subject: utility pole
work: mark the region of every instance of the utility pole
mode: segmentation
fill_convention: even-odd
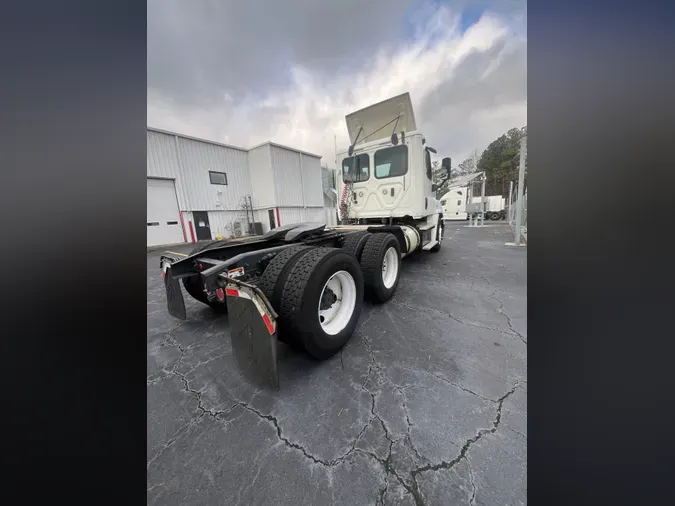
[[[255,232],[254,228],[254,224],[255,220],[253,212],[252,199],[250,193],[247,197],[247,202],[248,206],[246,207],[250,208],[251,214],[251,220],[249,223],[249,235],[253,235]],[[248,218],[248,210],[247,212],[247,220]]]
[[[517,201],[515,221],[515,245],[520,246],[522,217],[523,197],[526,152],[527,146],[527,138],[526,135],[521,138],[520,147],[520,157],[519,176],[517,190]]]
[[[509,224],[510,224],[513,219],[513,181],[510,181],[509,192],[509,197],[508,201],[509,203],[508,212],[508,216],[507,216]]]
[[[486,180],[486,176],[484,171],[483,173],[481,189],[481,216],[480,214],[481,226],[485,225],[484,224],[485,206],[485,202]]]

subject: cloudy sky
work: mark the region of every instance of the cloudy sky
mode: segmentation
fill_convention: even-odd
[[[270,140],[320,154],[327,165],[334,167],[334,134],[340,147],[348,145],[345,114],[409,90],[418,126],[440,157],[451,156],[456,164],[509,129],[526,125],[526,4],[524,0],[247,0],[148,0],[148,125],[190,135],[245,147]]]

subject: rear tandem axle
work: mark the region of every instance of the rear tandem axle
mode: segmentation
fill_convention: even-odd
[[[443,233],[443,223],[441,216],[434,226],[415,227],[411,225],[338,227],[327,228],[322,223],[307,223],[288,225],[274,229],[262,236],[217,241],[198,247],[187,257],[179,259],[168,253],[161,256],[160,264],[165,281],[169,314],[180,319],[186,319],[186,309],[179,281],[193,298],[218,310],[228,312],[233,353],[238,367],[252,381],[279,387],[276,354],[277,339],[299,349],[303,349],[312,357],[321,360],[331,357],[343,347],[352,335],[360,315],[365,294],[375,302],[385,302],[393,296],[399,280],[401,258],[419,250],[439,251]]]

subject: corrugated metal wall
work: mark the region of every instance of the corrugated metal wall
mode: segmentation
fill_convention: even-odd
[[[301,208],[292,208],[288,207],[284,208],[280,207],[279,210],[281,225],[305,222],[325,222],[325,212],[323,207],[309,207],[305,209]]]
[[[325,222],[325,212],[323,207],[309,207],[304,209],[305,221],[310,222]]]
[[[295,152],[275,146],[271,146],[271,153],[272,165],[274,172],[274,179],[276,190],[276,205],[281,207],[294,206],[304,206],[303,197],[300,158],[300,153]]]
[[[242,197],[251,192],[251,184],[248,172],[248,153],[244,151],[179,137],[178,143],[180,162],[183,169],[185,189],[190,210],[220,211],[238,209]],[[210,183],[209,171],[223,172],[227,174],[227,185],[214,185]]]
[[[233,225],[235,222],[239,222],[243,234],[246,234],[247,224],[245,212],[231,211],[208,211],[209,223],[213,240],[219,235],[224,238],[231,237],[233,230]]]
[[[303,154],[276,146],[271,146],[271,157],[276,189],[277,205],[281,207],[304,205],[308,207],[313,206],[322,206],[322,172],[319,158]]]
[[[253,149],[248,152],[249,160],[248,158],[250,176],[252,183],[252,188],[251,192],[254,208],[272,207],[277,205],[275,190],[274,174],[272,168],[270,145],[266,144],[257,148]]]
[[[300,153],[302,170],[302,178],[304,195],[304,206],[323,206],[322,191],[323,186],[322,181],[322,170],[319,158],[314,157]]]

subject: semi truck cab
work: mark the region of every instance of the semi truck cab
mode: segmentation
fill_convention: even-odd
[[[443,211],[444,219],[449,220],[467,220],[468,218],[466,207],[468,192],[468,187],[458,187],[456,188],[451,188],[447,193],[442,196],[440,201]]]
[[[442,212],[440,204],[435,198],[432,177],[431,154],[436,151],[427,145],[423,134],[418,131],[409,94],[405,93],[347,115],[346,120],[351,144],[349,149],[337,153],[336,166],[341,168],[337,171],[341,217],[356,220],[382,220],[406,217],[415,220],[424,219],[432,214]],[[446,163],[449,170],[450,159]]]

